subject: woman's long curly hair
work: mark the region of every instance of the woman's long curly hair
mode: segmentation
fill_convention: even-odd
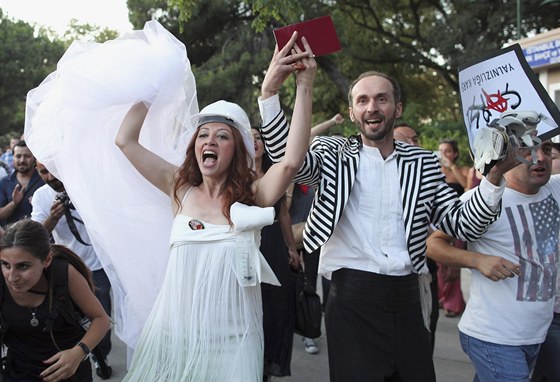
[[[255,196],[252,190],[252,185],[256,178],[256,172],[252,169],[253,165],[252,160],[248,161],[249,156],[240,132],[234,127],[230,127],[234,138],[235,146],[234,152],[226,180],[222,187],[222,211],[231,225],[230,208],[233,203],[238,202],[248,205],[255,205]],[[195,156],[195,143],[198,136],[199,126],[192,138],[187,148],[186,157],[178,171],[178,179],[175,183],[174,188],[174,199],[181,207],[181,200],[179,199],[178,192],[182,186],[188,183],[194,186],[199,186],[203,181],[199,166]]]

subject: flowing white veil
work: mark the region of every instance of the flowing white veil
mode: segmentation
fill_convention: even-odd
[[[115,332],[133,350],[162,283],[169,255],[169,240],[173,218],[170,198],[146,181],[131,165],[114,143],[120,123],[132,104],[141,101],[151,104],[140,138],[141,144],[170,162],[179,165],[183,162],[188,142],[192,133],[190,117],[198,112],[195,81],[186,52],[186,47],[156,21],[146,22],[144,29],[135,31],[103,44],[74,42],[60,60],[55,71],[27,95],[25,130],[24,135],[29,147],[38,160],[63,182],[70,197],[83,219],[95,249],[112,283],[115,307]]]

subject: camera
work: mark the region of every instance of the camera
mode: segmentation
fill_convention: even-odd
[[[71,201],[67,193],[65,191],[58,194],[55,199],[56,200],[60,202],[67,208],[71,205]]]

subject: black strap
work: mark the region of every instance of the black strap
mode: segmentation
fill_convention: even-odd
[[[79,243],[80,243],[86,246],[91,246],[91,244],[85,242],[81,237],[77,228],[75,221],[83,225],[83,221],[76,217],[72,215],[71,210],[75,210],[75,208],[71,202],[65,209],[64,212],[68,226],[73,235]]]
[[[72,318],[70,311],[74,310],[70,300],[70,305],[64,304],[67,300],[68,272],[68,262],[54,257],[48,269],[49,282],[48,297],[49,313],[43,330],[49,333],[55,347],[59,352],[61,350],[54,337],[52,329],[53,325],[59,314],[63,316],[66,321],[73,324],[75,319]]]
[[[3,296],[5,285],[4,277],[2,272],[0,272],[0,283],[1,281],[0,290],[0,349],[2,348],[3,344],[3,337],[6,332],[7,332],[8,326],[6,321],[4,318],[2,310],[2,306],[4,301],[4,296]]]
[[[54,257],[49,270],[50,274],[49,285],[49,314],[45,329],[49,331],[52,341],[58,351],[61,351],[56,342],[53,335],[52,328],[54,322],[59,315],[63,317],[68,323],[75,325],[81,328],[85,334],[87,328],[83,326],[89,324],[89,320],[82,320],[83,314],[70,298],[68,291],[68,261]],[[105,357],[99,348],[95,347],[91,352],[95,357],[100,366],[104,370],[108,368],[106,364]]]

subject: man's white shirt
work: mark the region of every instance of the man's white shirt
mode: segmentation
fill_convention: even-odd
[[[67,246],[79,256],[90,270],[93,271],[101,269],[102,265],[95,252],[93,246],[87,246],[82,244],[75,238],[68,225],[66,217],[63,215],[59,220],[52,232],[55,243]],[[58,193],[46,184],[35,191],[32,200],[32,210],[31,219],[43,224],[49,216],[51,207]],[[84,225],[78,222],[74,222],[81,238],[86,243],[91,244],[91,240]],[[71,210],[72,215],[81,220],[77,210]]]

